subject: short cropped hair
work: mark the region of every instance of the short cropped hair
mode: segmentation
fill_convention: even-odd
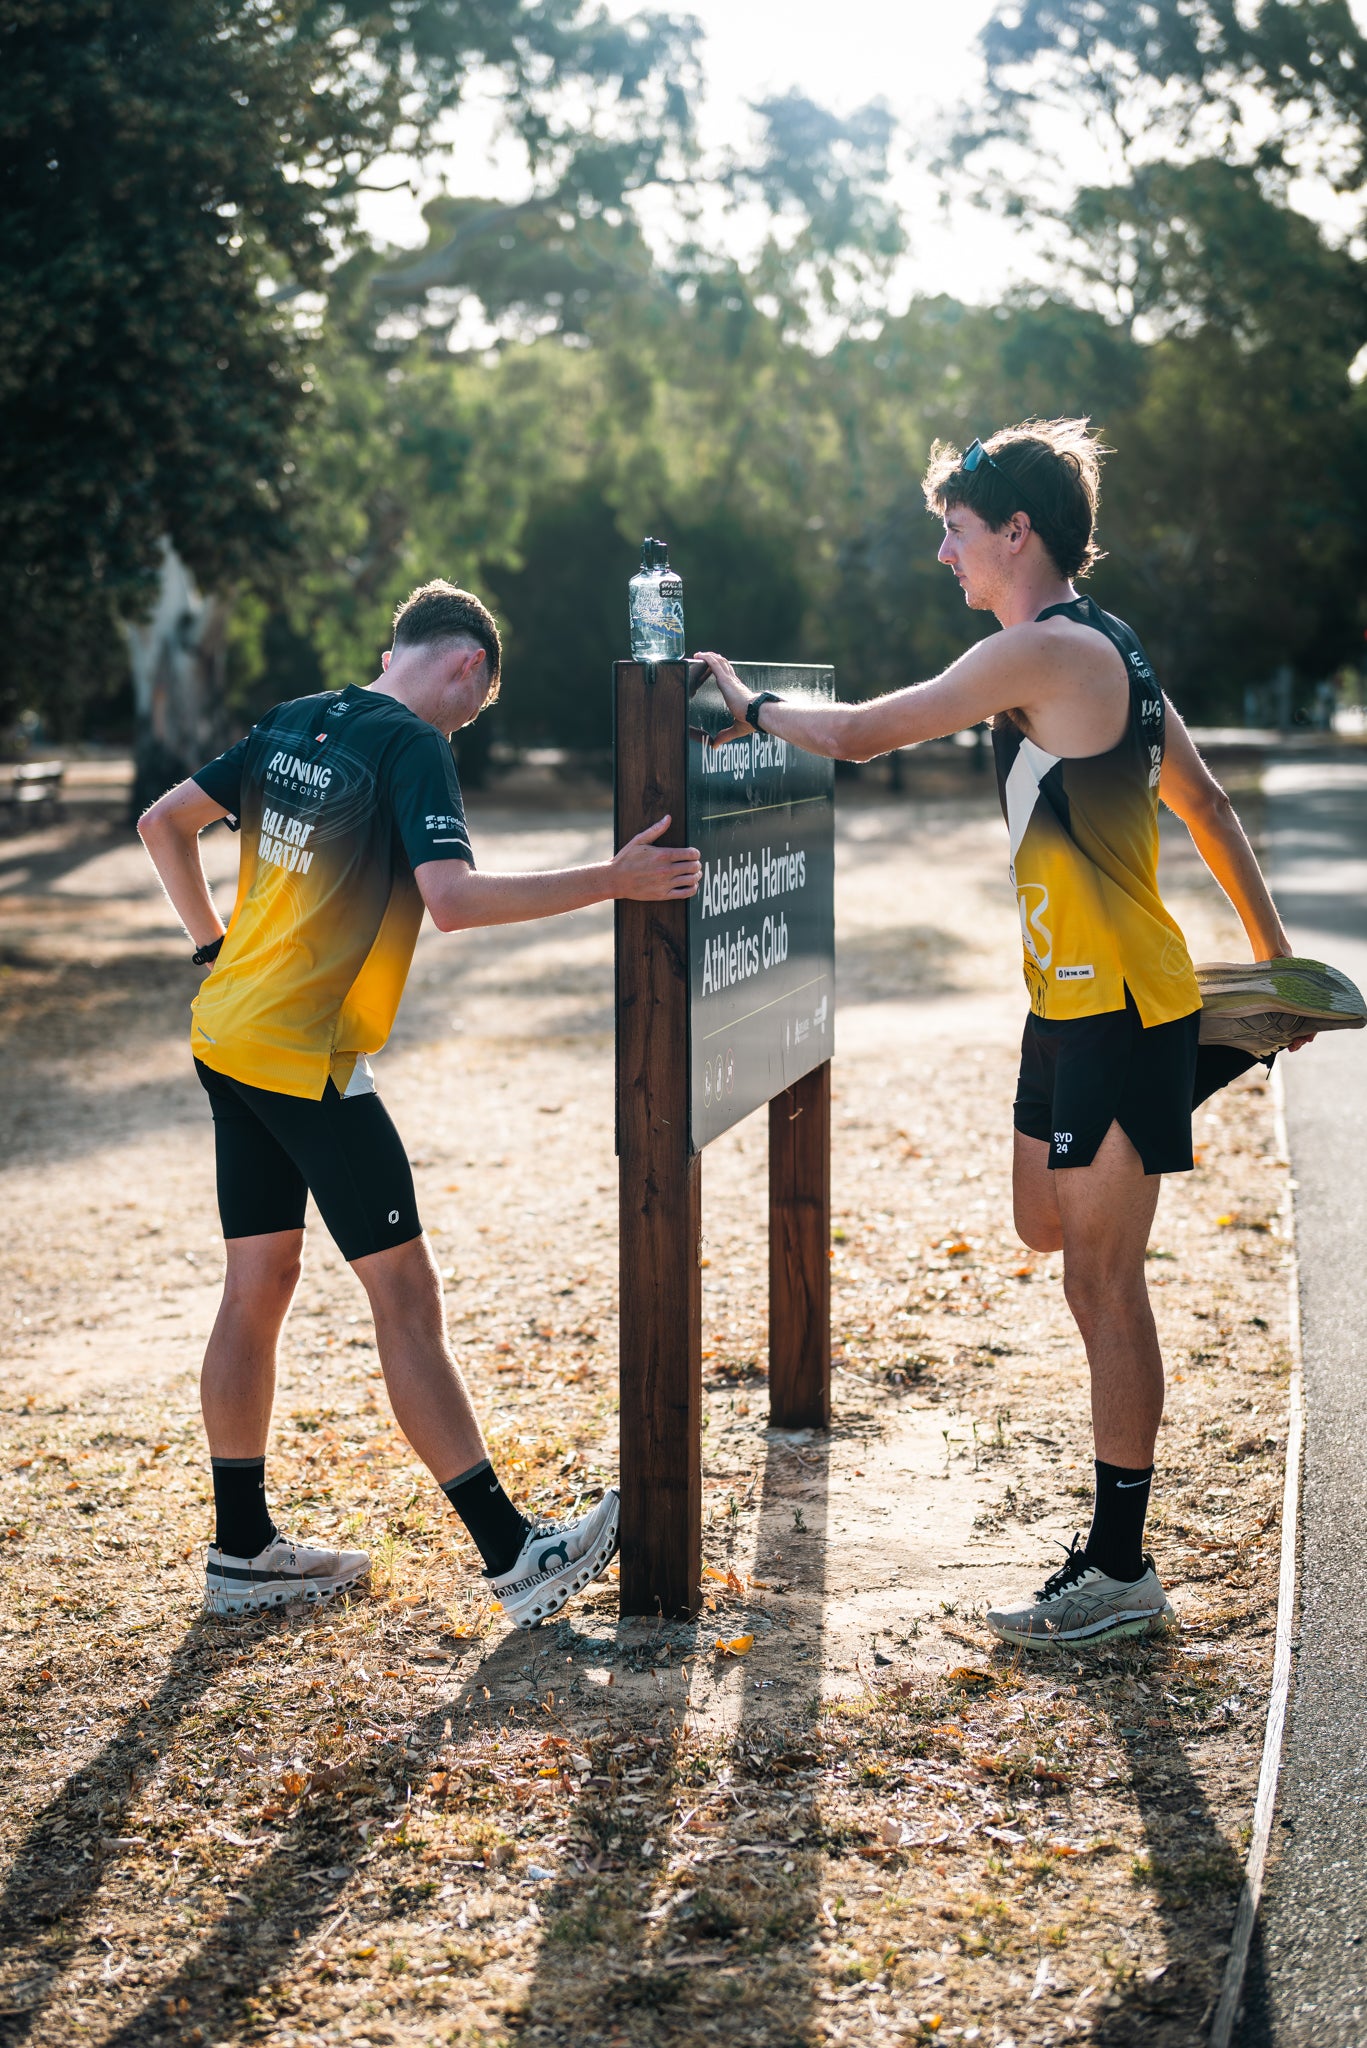
[[[982,445],[992,462],[980,462],[971,472],[962,469],[962,455],[950,442],[935,441],[923,481],[926,508],[941,517],[955,505],[973,510],[993,531],[1000,531],[1017,511],[1024,511],[1060,573],[1069,579],[1083,577],[1104,557],[1095,540],[1102,457],[1108,452],[1085,418],[1028,421],[993,433]]]
[[[501,642],[494,616],[476,595],[439,578],[417,588],[395,609],[392,644],[395,650],[405,646],[428,645],[454,639],[473,640],[485,653],[490,682],[486,704],[494,702],[499,694],[501,665]]]

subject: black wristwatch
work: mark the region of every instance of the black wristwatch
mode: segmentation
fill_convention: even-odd
[[[193,964],[202,966],[211,964],[216,960],[224,942],[227,933],[221,933],[213,940],[195,951],[192,956]]]
[[[766,703],[783,701],[775,692],[763,691],[752,696],[749,700],[744,715],[745,720],[757,733],[763,730],[759,723],[759,712]]]

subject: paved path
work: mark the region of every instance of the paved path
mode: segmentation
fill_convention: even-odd
[[[1234,2038],[1251,2048],[1363,2048],[1367,2041],[1367,1033],[1337,1033],[1283,1062],[1297,1207],[1307,1422],[1301,1529],[1301,1614],[1271,1867],[1248,1977],[1244,2020]],[[1270,868],[1276,898],[1297,950],[1339,965],[1367,990],[1367,758],[1327,754],[1276,763],[1268,772]]]

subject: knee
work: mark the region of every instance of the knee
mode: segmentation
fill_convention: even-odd
[[[425,1235],[401,1246],[355,1260],[352,1267],[366,1291],[375,1319],[387,1323],[403,1322],[424,1324],[444,1316],[441,1277]]]
[[[1024,1212],[1017,1207],[1014,1219],[1017,1234],[1028,1249],[1037,1253],[1051,1253],[1061,1249],[1063,1242],[1062,1228],[1057,1219]]]
[[[1063,1240],[1060,1216],[1055,1204],[1029,1199],[1019,1185],[1013,1192],[1013,1219],[1017,1235],[1030,1250],[1039,1253],[1053,1252],[1062,1248]]]
[[[1065,1260],[1063,1279],[1063,1291],[1069,1309],[1081,1329],[1096,1321],[1102,1310],[1105,1291],[1101,1274],[1087,1262]]]
[[[1084,1339],[1093,1331],[1131,1321],[1144,1305],[1142,1279],[1137,1290],[1128,1276],[1119,1276],[1089,1261],[1068,1263],[1066,1256],[1063,1283],[1065,1300]]]
[[[302,1272],[302,1256],[298,1250],[281,1251],[267,1258],[256,1257],[247,1265],[230,1259],[225,1278],[225,1298],[237,1306],[258,1305],[287,1310]]]

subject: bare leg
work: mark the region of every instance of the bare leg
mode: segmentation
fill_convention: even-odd
[[[464,1474],[488,1455],[473,1405],[448,1343],[440,1278],[426,1237],[419,1237],[403,1245],[353,1261],[353,1268],[369,1295],[381,1364],[395,1417],[407,1440],[440,1485]]]
[[[201,1377],[201,1404],[211,1457],[245,1460],[264,1456],[274,1396],[278,1339],[299,1278],[304,1231],[300,1229],[225,1240],[226,1270],[223,1297],[206,1352]]]
[[[1048,1166],[1049,1143],[1025,1135],[1017,1130],[1014,1135],[1013,1178],[1013,1204],[1015,1228],[1022,1241],[1032,1250],[1043,1253],[1059,1250],[1064,1242],[1055,1183],[1056,1175]]]
[[[1052,1171],[1062,1235],[1065,1295],[1085,1344],[1091,1376],[1093,1433],[1099,1460],[1138,1471],[1151,1465],[1164,1399],[1163,1367],[1145,1279],[1145,1254],[1162,1178],[1146,1174],[1135,1149],[1117,1124],[1112,1124],[1091,1165]]]

